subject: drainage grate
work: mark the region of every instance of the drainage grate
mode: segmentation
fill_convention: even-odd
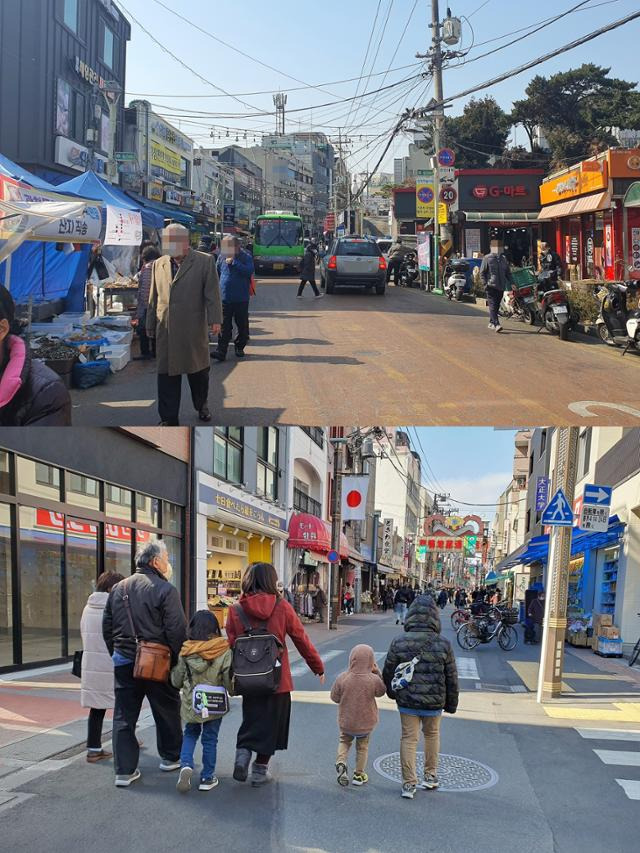
[[[441,791],[453,792],[474,791],[486,789],[496,785],[499,780],[497,772],[482,763],[461,756],[446,754],[439,754],[438,775]],[[374,762],[374,769],[382,776],[396,783],[402,783],[400,756],[397,752],[378,757]],[[418,776],[424,761],[424,753],[418,751],[417,760]]]

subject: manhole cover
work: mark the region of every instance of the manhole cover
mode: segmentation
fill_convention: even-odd
[[[491,768],[479,762],[461,756],[446,754],[439,754],[438,775],[440,783],[440,790],[451,792],[482,790],[494,786],[499,780],[498,774]],[[385,778],[398,783],[402,783],[400,756],[397,752],[378,757],[374,762],[374,769]],[[424,753],[418,751],[417,758],[418,777],[424,761]]]

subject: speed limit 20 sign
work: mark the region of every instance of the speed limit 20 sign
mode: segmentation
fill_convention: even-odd
[[[455,188],[451,187],[443,187],[440,191],[440,201],[445,204],[452,205],[457,199],[457,192]]]

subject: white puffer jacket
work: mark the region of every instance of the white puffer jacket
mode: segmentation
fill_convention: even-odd
[[[81,687],[81,705],[88,708],[109,709],[114,707],[114,682],[113,663],[103,638],[102,629],[103,612],[108,598],[108,592],[94,592],[89,597],[81,618],[80,626],[83,648]]]

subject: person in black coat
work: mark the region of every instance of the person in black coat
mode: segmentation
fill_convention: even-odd
[[[115,703],[113,722],[113,743],[117,787],[127,787],[141,777],[138,767],[139,745],[135,735],[135,728],[144,698],[148,699],[156,723],[157,747],[161,760],[160,769],[164,771],[178,770],[182,739],[179,692],[169,683],[133,678],[136,653],[136,637],[144,641],[163,644],[170,649],[172,664],[177,662],[181,647],[186,638],[186,619],[177,589],[170,583],[172,572],[165,542],[153,540],[142,545],[136,556],[136,573],[113,587],[106,604],[103,619],[103,638],[114,663]]]
[[[393,640],[386,657],[382,674],[389,698],[396,701],[400,714],[402,729],[400,752],[403,784],[402,797],[413,798],[418,782],[416,772],[416,750],[421,729],[425,740],[425,756],[424,777],[419,787],[432,790],[438,787],[437,769],[442,711],[452,714],[457,710],[459,693],[457,669],[453,650],[448,640],[441,635],[441,624],[437,607],[430,595],[419,595],[409,609],[403,632]],[[393,682],[398,665],[407,663],[418,657],[411,680],[399,686]]]
[[[70,396],[60,377],[43,363],[32,359],[27,345],[19,335],[19,327],[15,318],[15,303],[8,290],[0,284],[0,426],[67,426],[71,424],[71,403]]]
[[[437,602],[439,607],[442,609],[444,609],[448,602],[448,595],[447,591],[443,588],[439,593]]]
[[[315,244],[310,242],[306,247],[300,267],[300,275],[301,279],[297,294],[297,298],[301,298],[307,282],[311,287],[317,299],[323,297],[318,288],[315,279],[317,248]]]

